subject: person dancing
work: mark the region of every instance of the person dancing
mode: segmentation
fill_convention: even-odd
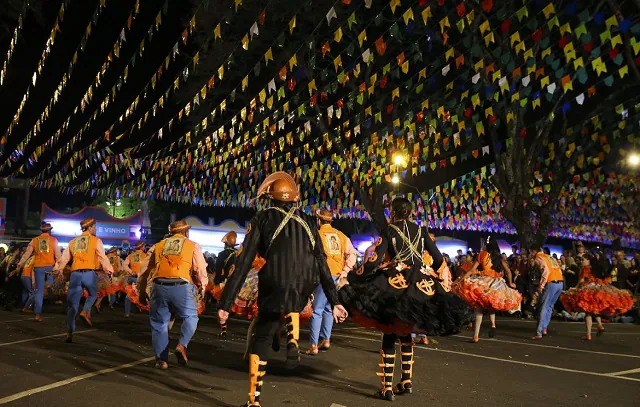
[[[152,253],[144,262],[138,280],[137,288],[139,297],[141,303],[147,303],[147,285],[153,284],[150,300],[150,321],[152,329],[152,342],[156,358],[156,369],[168,369],[169,337],[169,327],[172,317],[172,311],[182,318],[181,333],[175,352],[178,363],[184,365],[188,364],[187,348],[197,328],[198,320],[198,303],[197,298],[198,292],[202,297],[208,281],[205,259],[200,245],[188,239],[190,226],[183,220],[170,223],[169,232],[171,236],[154,245]]]
[[[237,235],[236,231],[230,231],[225,234],[221,240],[224,245],[224,249],[218,256],[216,260],[215,267],[214,285],[223,286],[232,271],[231,269],[234,264],[236,257]],[[226,338],[227,334],[227,324],[220,324],[220,331],[219,336],[222,338]]]
[[[96,237],[96,221],[91,217],[80,222],[82,234],[70,241],[67,249],[53,268],[53,272],[61,279],[63,270],[71,261],[71,274],[67,297],[68,308],[67,317],[68,332],[65,341],[71,344],[75,327],[75,319],[78,312],[81,297],[85,288],[89,294],[80,315],[89,327],[93,326],[90,319],[90,311],[97,297],[97,287],[98,277],[96,270],[100,269],[108,275],[113,275],[113,269],[106,255],[102,241]]]
[[[382,205],[382,198],[374,193],[374,200],[369,199],[368,194],[361,192],[361,199],[373,219],[375,225],[380,234],[373,247],[367,250],[363,264],[353,272],[349,273],[348,282],[339,292],[341,302],[345,304],[354,322],[364,327],[379,329],[383,334],[380,352],[379,373],[381,388],[375,395],[378,399],[394,401],[395,395],[413,393],[412,377],[414,364],[412,333],[422,333],[432,335],[446,335],[459,332],[461,327],[471,320],[471,311],[464,301],[451,293],[446,281],[450,281],[450,273],[442,255],[429,235],[427,229],[419,226],[411,220],[413,213],[413,204],[407,198],[395,198],[391,204],[391,223],[387,223]],[[400,340],[401,372],[400,382],[393,388],[396,343]],[[426,251],[433,260],[431,266],[425,264],[423,255]]]
[[[539,340],[547,335],[547,329],[550,322],[555,304],[562,293],[564,281],[562,271],[557,261],[547,254],[542,251],[541,247],[538,247],[535,257],[535,262],[542,271],[542,275],[537,292],[538,295],[542,295],[540,318],[536,334],[532,339]]]
[[[332,227],[333,213],[329,210],[321,209],[316,212],[320,225],[319,231],[327,259],[327,261],[334,281],[336,284],[339,278],[346,278],[349,272],[355,264],[357,259],[357,253],[348,237],[338,230]],[[332,314],[331,306],[328,302],[321,285],[314,291],[313,308],[313,313],[311,318],[309,342],[311,348],[304,353],[308,355],[317,355],[320,350],[327,351],[330,347],[330,342],[331,332],[334,320]],[[320,337],[324,340],[318,347]]]
[[[581,340],[591,341],[593,320],[595,318],[598,328],[597,336],[601,336],[605,330],[600,315],[614,315],[627,313],[633,306],[633,297],[628,290],[622,290],[613,286],[605,264],[598,263],[592,268],[592,263],[596,259],[585,253],[579,276],[579,285],[566,291],[560,296],[560,300],[568,312],[582,312],[586,313],[585,321],[586,333]]]
[[[15,269],[21,270],[31,256],[34,256],[33,265],[33,277],[32,279],[35,283],[35,294],[34,303],[35,321],[39,322],[42,321],[42,311],[47,274],[51,273],[54,267],[55,263],[59,261],[62,255],[58,243],[57,239],[51,236],[52,225],[48,223],[42,223],[40,230],[42,234],[32,239]]]
[[[144,241],[138,241],[135,245],[135,251],[128,255],[122,266],[123,269],[126,274],[126,280],[124,284],[131,285],[137,282],[138,276],[141,271],[142,264],[144,263],[148,255],[144,250],[146,246]],[[125,317],[129,317],[131,312],[131,298],[127,295],[125,299],[124,307]]]
[[[480,252],[473,267],[464,274],[461,278],[457,279],[454,285],[454,292],[462,298],[474,309],[475,317],[473,342],[477,344],[484,313],[489,313],[491,325],[488,337],[493,338],[496,332],[496,326],[495,315],[496,311],[511,311],[519,308],[522,300],[521,294],[512,287],[516,285],[512,283],[510,269],[502,257],[495,239],[488,237],[486,245],[486,249]],[[507,277],[507,282],[502,278],[503,270]]]
[[[269,200],[270,206],[256,213],[247,229],[244,242],[238,251],[233,273],[229,276],[220,300],[218,314],[221,324],[226,323],[237,296],[251,268],[257,253],[267,261],[258,274],[258,315],[253,326],[252,341],[249,359],[249,398],[245,406],[254,407],[261,405],[261,395],[269,350],[272,344],[273,337],[280,325],[281,314],[284,313],[288,335],[287,361],[290,366],[299,363],[298,337],[299,333],[299,313],[307,304],[309,296],[320,282],[333,309],[334,318],[340,322],[347,318],[347,312],[338,302],[338,295],[328,267],[320,236],[311,219],[296,207],[300,197],[295,180],[286,172],[277,172],[268,176],[260,186],[256,198]]]

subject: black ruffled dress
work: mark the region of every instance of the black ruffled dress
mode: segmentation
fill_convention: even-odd
[[[381,222],[378,215],[373,218],[381,233],[375,244],[375,249],[360,267],[349,273],[348,284],[339,291],[341,301],[349,311],[353,321],[357,324],[369,328],[375,328],[384,333],[404,336],[414,333],[423,333],[429,335],[446,335],[455,334],[472,319],[472,311],[462,299],[451,293],[443,275],[446,268],[442,255],[429,235],[427,229],[408,221],[401,221],[387,225],[385,220]],[[430,264],[429,258],[434,260]]]

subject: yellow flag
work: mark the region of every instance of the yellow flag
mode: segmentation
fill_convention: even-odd
[[[407,25],[409,21],[413,21],[414,20],[414,16],[412,8],[408,8],[403,15],[403,20],[404,18],[405,25]]]
[[[334,40],[338,43],[340,43],[343,36],[343,33],[341,27],[339,27],[335,32],[334,36]]]
[[[265,65],[268,65],[268,63],[270,60],[273,61],[272,49],[270,48],[266,51],[265,56]]]
[[[289,25],[290,33],[292,33],[296,26],[296,16],[295,16],[290,20]]]

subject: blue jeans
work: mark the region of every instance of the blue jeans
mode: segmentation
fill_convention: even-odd
[[[548,283],[544,291],[542,299],[542,305],[539,322],[537,330],[537,335],[542,335],[542,331],[546,330],[550,322],[552,316],[553,310],[555,304],[562,292],[563,288],[563,282],[554,283]]]
[[[150,322],[152,330],[152,342],[157,361],[168,361],[168,356],[169,336],[168,327],[171,317],[172,311],[178,315],[183,321],[181,327],[181,335],[179,340],[179,344],[187,348],[190,341],[196,330],[198,322],[196,291],[195,286],[190,283],[178,285],[161,285],[157,282],[170,280],[156,279],[151,289],[150,302]]]
[[[33,305],[35,299],[34,296],[34,291],[32,285],[32,278],[25,276],[21,276],[21,281],[23,288],[21,296],[22,303],[22,307],[30,309]]]
[[[310,324],[310,337],[309,341],[311,345],[317,345],[320,337],[321,337],[325,340],[330,340],[332,328],[334,322],[331,304],[329,303],[321,285],[320,284],[314,292],[313,311]],[[338,277],[333,277],[334,283],[337,281]]]
[[[124,305],[125,315],[129,315],[131,310],[131,301],[128,295],[127,295],[125,299]],[[137,277],[133,276],[132,276],[128,278],[127,283],[128,284],[130,285],[137,282]]]
[[[96,272],[92,270],[82,271],[84,270],[78,270],[71,273],[67,297],[68,306],[67,317],[68,332],[73,333],[75,330],[75,319],[78,312],[81,298],[83,293],[83,289],[87,289],[89,296],[85,302],[83,310],[85,313],[90,314],[91,308],[95,303],[97,296],[97,282],[98,280]]]
[[[35,290],[35,301],[34,310],[35,314],[40,314],[42,313],[44,293],[45,287],[45,278],[51,279],[49,278],[54,277],[50,274],[48,278],[46,273],[50,273],[53,268],[53,266],[48,266],[46,267],[35,267],[33,271],[35,274],[35,281],[36,285]]]

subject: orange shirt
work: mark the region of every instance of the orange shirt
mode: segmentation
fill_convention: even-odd
[[[24,277],[31,277],[35,266],[35,256],[31,256],[26,262],[23,268],[22,275]]]

